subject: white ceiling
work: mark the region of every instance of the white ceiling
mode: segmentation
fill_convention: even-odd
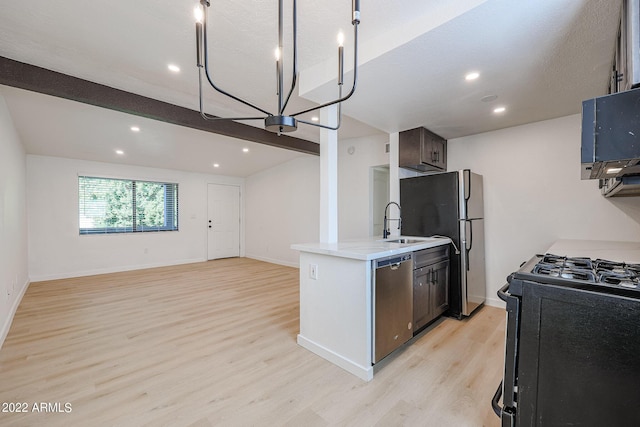
[[[338,135],[341,139],[393,132],[424,126],[448,139],[581,112],[581,100],[606,93],[612,60],[621,0],[362,0],[362,22],[360,26],[359,77],[356,95],[343,105],[345,119]],[[198,109],[193,8],[197,1],[153,0],[113,0],[99,4],[78,0],[0,0],[0,55],[191,109]],[[8,87],[0,88],[28,153],[246,176],[304,154],[237,140]],[[274,48],[277,43],[277,1],[246,1],[214,0],[209,12],[210,60],[220,86],[270,111],[276,106]],[[337,65],[336,33],[345,31],[345,57],[348,71],[352,68],[351,2],[347,0],[299,1],[300,96],[292,100],[292,111],[330,100],[337,94],[335,81]],[[208,89],[205,103],[207,112],[221,116],[253,113]],[[293,136],[318,142],[319,131],[301,124]],[[471,83],[463,79],[468,71],[479,71],[481,77]],[[169,62],[182,67],[178,75],[166,70]],[[507,112],[496,116],[491,110],[503,104]],[[486,95],[497,95],[494,102],[481,102]],[[130,125],[141,126],[141,133],[131,133]],[[126,152],[122,157],[115,154],[116,148]],[[346,85],[350,84],[353,74],[347,73]],[[285,1],[288,15],[291,1]]]

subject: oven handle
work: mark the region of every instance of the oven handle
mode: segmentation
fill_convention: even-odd
[[[502,300],[505,302],[507,302],[507,298],[510,296],[507,292],[510,284],[508,283],[501,288],[497,291],[497,296]]]
[[[515,412],[510,408],[501,408],[498,402],[499,402],[503,392],[503,381],[501,381],[496,392],[493,397],[492,402],[492,406],[493,410],[496,414],[501,420],[501,427],[516,427],[516,416]]]
[[[503,381],[501,381],[493,397],[492,402],[491,401],[493,410],[498,417],[501,417],[502,413],[502,409],[499,405],[499,401],[502,396],[503,385]]]

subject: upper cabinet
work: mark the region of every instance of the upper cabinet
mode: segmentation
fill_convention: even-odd
[[[610,86],[610,93],[614,93],[628,90],[640,86],[640,0],[624,0],[623,3],[618,37],[616,46],[614,64]]]
[[[423,127],[404,131],[399,133],[399,167],[413,169],[423,172],[430,171],[446,171],[446,140]]]

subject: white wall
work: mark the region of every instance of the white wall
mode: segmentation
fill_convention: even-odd
[[[24,149],[17,133],[3,97],[0,95],[0,348],[3,343],[18,305],[29,283],[27,261],[27,231],[25,190],[26,186],[26,158]]]
[[[488,305],[502,305],[495,292],[506,283],[506,276],[517,269],[521,262],[527,260],[537,253],[543,253],[558,239],[580,239],[634,241],[640,240],[640,197],[615,200],[606,199],[600,195],[597,180],[581,181],[580,176],[580,140],[581,116],[575,115],[567,117],[525,125],[448,141],[448,170],[468,168],[484,176],[484,190]]]
[[[372,219],[371,181],[372,177],[371,166],[389,165],[389,153],[385,153],[385,146],[389,140],[387,135],[349,139],[339,141],[338,164],[338,218],[339,240],[368,237],[370,233],[370,227]],[[351,147],[352,154],[348,153]]]
[[[320,185],[319,156],[305,156],[251,176],[246,179],[246,256],[257,259],[295,267],[299,266],[299,252],[289,249],[292,243],[319,242],[319,211]],[[385,148],[388,138],[384,136],[379,136],[341,140],[338,145],[338,216],[339,240],[367,237],[369,233],[369,222],[371,218],[370,194],[371,166],[387,165],[389,161]],[[353,154],[349,154],[349,147],[353,147]]]
[[[207,260],[207,183],[232,184],[243,186],[243,179],[150,168],[49,157],[29,155],[27,159],[27,191],[29,238],[29,273],[32,281],[79,276],[200,261]],[[103,235],[79,235],[78,212],[78,174],[94,176],[174,182],[179,183],[179,232],[132,233]]]
[[[245,185],[245,198],[246,220],[245,226],[246,242],[246,256],[252,258],[280,264],[298,267],[298,252],[290,249],[292,243],[317,242],[319,239],[319,157],[310,155],[298,158],[246,178]]]

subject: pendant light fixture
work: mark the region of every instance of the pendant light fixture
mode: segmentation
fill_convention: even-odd
[[[342,93],[344,74],[344,35],[338,34],[338,98],[334,100],[309,109],[289,114],[284,112],[296,86],[298,76],[297,59],[297,13],[296,0],[292,0],[293,16],[293,31],[291,83],[288,93],[284,98],[283,33],[283,0],[278,0],[278,46],[275,52],[276,60],[276,77],[277,110],[271,112],[253,104],[220,88],[214,81],[209,65],[209,58],[207,44],[207,9],[210,5],[210,0],[200,0],[200,5],[196,6],[195,12],[196,24],[196,53],[199,76],[199,107],[201,116],[207,120],[264,120],[266,130],[279,133],[296,131],[298,123],[302,123],[331,130],[337,130],[341,123],[341,103],[351,97],[355,91],[357,79],[358,27],[360,20],[360,0],[352,0],[352,23],[354,35],[353,84],[350,91],[344,97]],[[204,112],[203,103],[203,72],[209,84],[218,92],[259,112],[260,116],[223,118],[209,115]],[[338,103],[338,121],[336,127],[303,120],[297,116]]]

